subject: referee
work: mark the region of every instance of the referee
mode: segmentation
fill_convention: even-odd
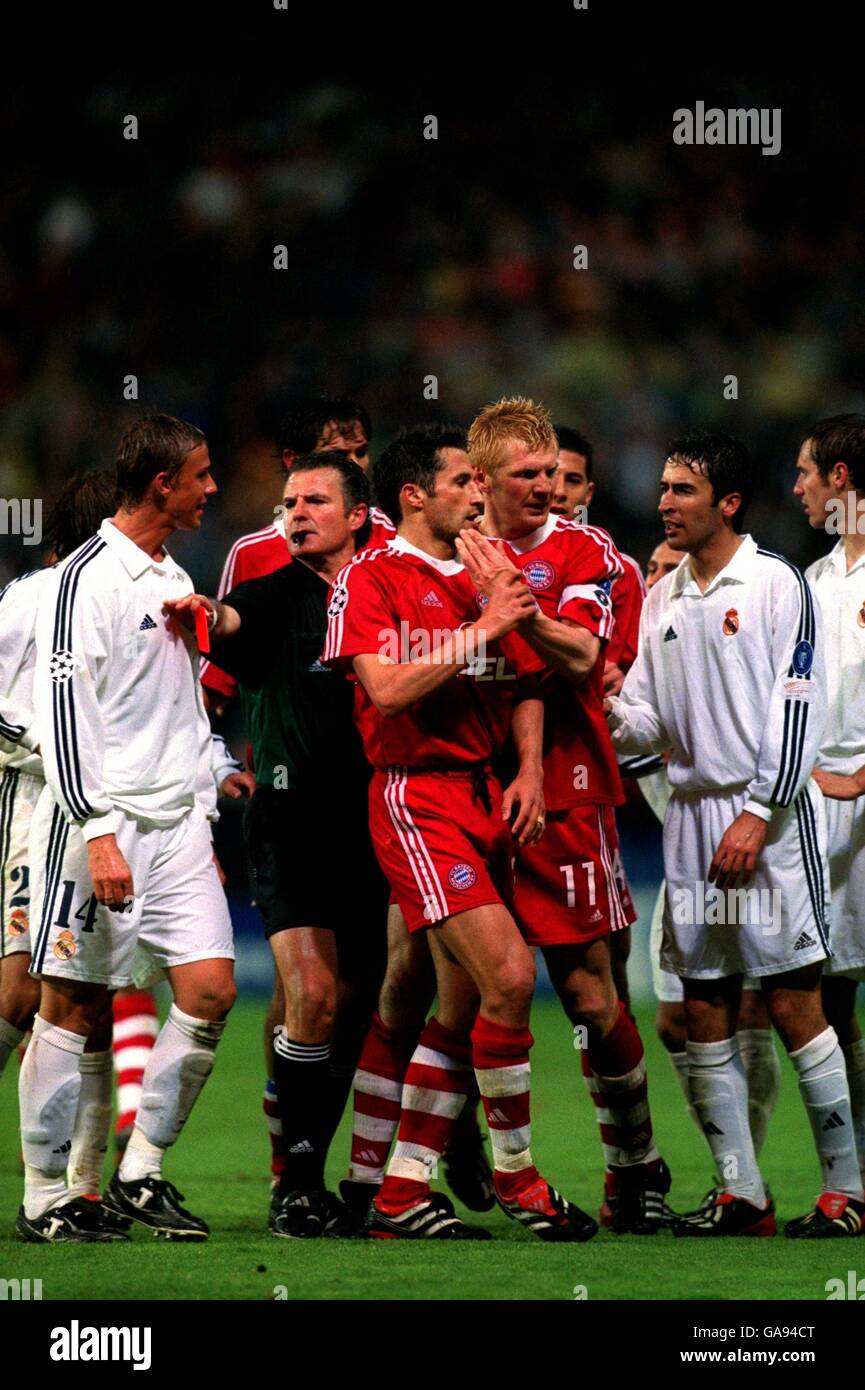
[[[325,643],[329,583],[369,537],[369,488],[361,467],[335,450],[299,457],[286,479],[284,499],[288,553],[293,561],[271,574],[236,586],[221,603],[192,595],[172,605],[177,618],[191,625],[196,606],[207,607],[215,662],[238,681],[259,785],[246,809],[245,840],[255,897],[285,993],[285,1019],[275,1039],[275,1079],[284,1137],[285,1168],[270,1209],[270,1230],[280,1237],[309,1237],[343,1229],[341,1203],[325,1189],[324,1164],[342,1113],[383,972],[388,891],[369,840],[367,795],[370,772],[352,716],[353,685],[318,661]]]

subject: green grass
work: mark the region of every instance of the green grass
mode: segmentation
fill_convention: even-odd
[[[860,1245],[846,1242],[792,1243],[783,1239],[704,1241],[609,1236],[605,1231],[587,1245],[546,1246],[497,1212],[483,1218],[495,1240],[482,1244],[339,1241],[283,1242],[268,1236],[264,1228],[268,1201],[268,1146],[260,1107],[262,1003],[238,1004],[220,1049],[215,1072],[166,1168],[193,1210],[209,1220],[213,1235],[207,1244],[188,1246],[158,1244],[140,1227],[128,1246],[35,1248],[16,1241],[12,1233],[22,1188],[18,1167],[16,1067],[13,1059],[0,1084],[0,1278],[42,1278],[44,1299],[273,1299],[275,1286],[285,1285],[289,1299],[573,1299],[575,1286],[585,1285],[589,1299],[825,1299],[825,1281],[863,1264]],[[602,1187],[599,1142],[568,1025],[555,1003],[544,999],[534,1009],[534,1154],[542,1171],[583,1207],[595,1211]],[[709,1153],[685,1112],[678,1085],[652,1029],[652,1007],[638,1011],[650,1062],[650,1090],[656,1135],[675,1176],[671,1199],[679,1210],[695,1205],[709,1184]],[[810,1207],[819,1184],[810,1135],[789,1062],[782,1061],[783,1089],[763,1157],[764,1172],[775,1193],[781,1221]],[[349,1127],[346,1120],[334,1146],[331,1186],[345,1173]]]

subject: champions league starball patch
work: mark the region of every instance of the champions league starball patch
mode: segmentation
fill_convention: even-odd
[[[448,874],[448,882],[451,888],[460,891],[465,891],[473,887],[477,880],[477,875],[472,866],[464,862],[453,865]]]
[[[65,650],[59,650],[52,654],[49,665],[50,676],[53,682],[59,684],[67,682],[79,667],[79,663],[72,652]]]
[[[801,677],[807,675],[812,669],[814,653],[812,645],[806,640],[801,640],[794,650],[792,662],[794,672]]]
[[[347,604],[348,600],[348,595],[346,587],[340,584],[336,584],[333,589],[330,602],[327,610],[329,618],[336,618],[343,611]]]
[[[534,590],[545,590],[550,588],[555,580],[555,570],[546,560],[538,559],[530,562],[523,568],[523,573],[530,587]]]

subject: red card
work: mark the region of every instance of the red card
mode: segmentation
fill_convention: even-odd
[[[207,617],[207,612],[203,607],[199,607],[196,611],[195,616],[195,634],[200,653],[206,654],[210,652],[209,631]]]

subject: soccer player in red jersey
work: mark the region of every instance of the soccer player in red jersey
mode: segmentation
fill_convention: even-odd
[[[369,446],[373,431],[371,419],[363,404],[344,395],[319,394],[296,402],[282,418],[278,445],[281,465],[286,476],[298,457],[322,450],[337,451],[366,470],[369,463]],[[227,555],[216,597],[221,601],[236,586],[248,580],[267,577],[291,561],[286,534],[284,504],[275,508],[272,522],[261,530],[239,537]],[[275,1182],[281,1177],[284,1163],[281,1123],[274,1079],[273,1038],[285,1015],[285,1003],[278,977],[265,1020],[264,1041],[267,1075],[262,1103],[272,1147],[271,1170]],[[202,661],[201,678],[209,708],[221,717],[238,693],[234,678],[206,659]],[[372,507],[370,544],[379,544],[395,534],[395,528],[383,513]],[[331,1065],[340,1066],[338,1056]]]
[[[611,594],[614,629],[605,647],[604,678],[605,694],[618,694],[625,676],[636,658],[640,615],[647,590],[637,561],[620,551],[619,555],[624,564],[622,573],[613,586]],[[593,477],[593,445],[582,433],[568,426],[555,425],[559,448],[550,512],[585,524],[596,487]]]
[[[637,562],[620,551],[624,571],[613,584],[611,598],[614,626],[604,652],[603,681],[605,695],[618,694],[625,676],[636,658],[640,617],[647,590]],[[557,425],[555,429],[559,447],[550,512],[587,524],[588,509],[594,497],[596,485],[593,479],[594,449],[589,439],[573,427]],[[619,998],[630,1012],[630,998],[627,969],[631,946],[630,926],[636,919],[627,878],[617,844],[614,854],[614,871],[629,923],[611,937],[611,966]]]
[[[614,1177],[607,1191],[610,1224],[618,1231],[651,1233],[669,1221],[664,1199],[670,1176],[654,1145],[648,1104],[644,1051],[637,1028],[617,994],[611,967],[611,934],[627,927],[629,916],[613,869],[617,843],[613,807],[622,801],[621,781],[603,713],[603,648],[613,629],[610,589],[624,570],[621,559],[607,532],[549,514],[559,446],[548,413],[529,399],[515,397],[484,408],[468,430],[469,456],[480,477],[486,504],[480,535],[463,534],[457,548],[482,596],[509,575],[522,574],[540,606],[545,625],[521,625],[520,635],[551,670],[545,685],[544,785],[548,824],[542,842],[516,847],[515,911],[528,943],[542,948],[550,974],[585,1056],[608,1170]]]
[[[481,501],[462,431],[433,426],[408,432],[388,448],[374,469],[374,491],[390,515],[400,515],[397,538],[385,548],[363,552],[336,577],[332,593],[328,638],[323,660],[352,668],[357,679],[356,716],[374,772],[369,794],[372,842],[412,933],[426,932],[435,964],[439,999],[406,1071],[397,1144],[371,1214],[369,1233],[384,1238],[478,1238],[482,1233],[459,1222],[447,1197],[430,1191],[429,1180],[463,1104],[474,1067],[493,1146],[495,1191],[502,1210],[546,1240],[584,1240],[596,1233],[597,1224],[554,1191],[531,1162],[529,1105],[529,1011],[534,982],[534,962],[508,908],[512,847],[542,832],[541,701],[520,680],[536,662],[524,661],[508,634],[546,624],[519,573],[495,576],[484,612],[455,554],[455,538],[480,515]],[[489,767],[511,728],[520,769],[504,793]]]

